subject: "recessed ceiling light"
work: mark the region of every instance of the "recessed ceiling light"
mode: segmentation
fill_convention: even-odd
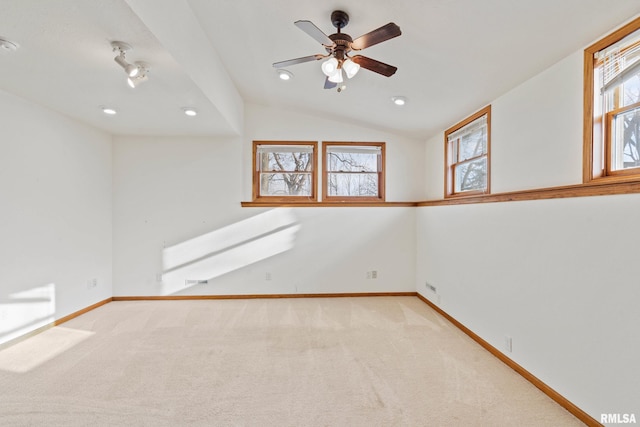
[[[391,98],[395,105],[401,106],[405,105],[407,100],[406,97],[400,96],[395,96]]]
[[[289,80],[293,78],[293,73],[285,69],[278,69],[277,72],[280,79],[285,81]]]
[[[185,115],[192,117],[197,115],[197,111],[193,108],[188,107],[184,107],[183,110]]]
[[[103,112],[108,115],[114,115],[118,112],[116,110],[110,107],[102,106],[100,107]]]
[[[17,50],[18,46],[16,43],[10,41],[3,38],[0,38],[0,52],[13,52]]]

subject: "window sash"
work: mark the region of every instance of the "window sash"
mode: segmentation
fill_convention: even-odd
[[[327,152],[326,157],[326,168],[327,172],[373,173],[377,173],[381,171],[381,154],[371,153],[341,152]],[[342,159],[337,159],[333,156],[331,156],[337,154],[353,154],[357,156],[357,160],[361,163],[357,165],[349,165]],[[359,154],[375,154],[374,158],[360,157]],[[344,169],[340,167],[344,167]]]
[[[307,151],[291,150],[287,151],[279,150],[265,150],[256,154],[256,170],[260,172],[292,172],[312,171],[314,162],[313,155],[313,151]],[[307,164],[307,169],[295,169],[298,167],[291,169],[268,169],[270,162],[270,155],[275,156],[280,154],[291,154],[295,158],[295,154],[299,154],[301,155],[305,154],[309,156]]]
[[[297,197],[310,197],[312,194],[312,172],[265,172],[259,174],[260,184],[260,196]],[[288,180],[291,184],[286,184]]]
[[[301,201],[317,200],[317,142],[311,141],[294,141],[290,143],[285,141],[253,141],[253,200],[261,200],[273,202],[291,203]]]
[[[487,155],[465,161],[454,165],[453,169],[454,189],[455,193],[462,193],[470,191],[482,191],[486,189],[487,177]],[[475,180],[473,176],[477,176]]]
[[[488,193],[490,189],[490,162],[491,118],[491,105],[488,105],[445,131],[444,139],[445,151],[444,163],[445,168],[444,193],[445,198],[472,194]]]
[[[640,125],[636,122],[640,120],[640,102],[627,107],[622,108],[609,112],[606,116],[606,125],[607,129],[606,134],[605,148],[608,154],[607,169],[607,174],[623,174],[628,173],[637,174],[640,167]],[[631,117],[631,123],[625,123],[625,118]],[[636,126],[632,129],[625,129],[625,124],[628,126]],[[631,135],[625,135],[625,130],[633,132]],[[625,136],[628,136],[628,140],[625,140]]]
[[[380,188],[379,187],[379,172],[358,173],[350,172],[340,172],[334,173],[330,172],[327,176],[327,195],[330,197],[371,197],[375,198],[379,197]]]
[[[384,143],[359,143],[347,144],[324,142],[323,178],[323,194],[327,199],[362,200],[366,199],[373,200],[384,200]]]

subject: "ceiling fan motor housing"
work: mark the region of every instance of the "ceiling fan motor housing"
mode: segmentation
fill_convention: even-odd
[[[345,54],[351,51],[351,46],[352,38],[348,34],[340,33],[336,33],[328,36],[335,44],[335,46],[331,48],[327,48],[327,53],[333,53],[337,60],[344,60]]]
[[[347,25],[349,21],[349,17],[347,13],[343,11],[339,10],[337,10],[332,12],[331,17],[331,21],[334,27],[338,29],[338,32]]]

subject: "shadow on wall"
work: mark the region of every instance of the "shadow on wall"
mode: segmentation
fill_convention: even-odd
[[[294,248],[296,235],[301,228],[291,208],[279,208],[268,211],[167,248],[163,250],[162,295],[169,295],[241,268]]]
[[[0,344],[7,342],[24,335],[41,327],[51,324],[55,319],[55,284],[51,283],[46,285],[37,287],[24,291],[14,293],[0,299]]]

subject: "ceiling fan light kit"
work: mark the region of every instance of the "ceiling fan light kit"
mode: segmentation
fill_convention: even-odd
[[[347,78],[351,79],[356,75],[361,67],[390,78],[397,71],[396,67],[381,62],[361,55],[350,56],[351,51],[358,51],[401,35],[401,29],[394,23],[389,23],[381,27],[359,37],[354,40],[351,36],[340,31],[349,23],[349,15],[343,11],[337,10],[331,13],[331,21],[337,32],[328,36],[310,21],[302,20],[293,23],[299,28],[317,41],[321,43],[327,52],[327,55],[319,54],[273,63],[273,66],[278,69],[301,63],[326,59],[321,66],[322,72],[326,76],[324,88],[329,89],[334,88],[344,81],[343,76],[343,71]],[[338,93],[344,89],[343,85],[338,88]]]
[[[126,59],[126,52],[132,50],[132,47],[127,43],[119,41],[112,41],[111,45],[113,52],[117,53],[114,59],[115,62],[123,68],[127,77],[127,82],[130,87],[134,88],[148,79],[147,74],[149,67],[147,63],[140,61],[133,63],[129,63]]]

